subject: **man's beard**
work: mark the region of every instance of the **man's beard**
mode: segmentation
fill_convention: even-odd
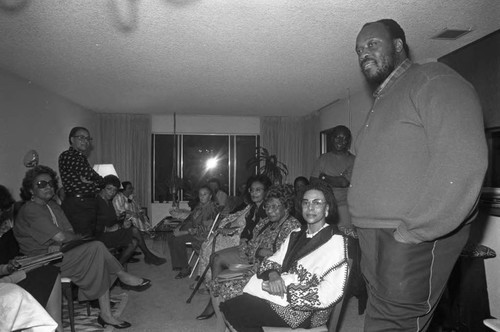
[[[382,59],[381,64],[376,60],[377,67],[376,72],[372,75],[370,70],[363,70],[363,63],[361,63],[362,72],[369,83],[374,86],[378,86],[383,83],[388,76],[394,71],[395,67],[395,53],[394,51],[389,55],[385,55]],[[364,60],[367,61],[373,61],[371,60]]]

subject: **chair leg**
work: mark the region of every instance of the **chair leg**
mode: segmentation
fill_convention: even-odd
[[[187,300],[186,303],[191,303],[191,301],[194,296],[200,287],[204,280],[209,268],[210,268],[210,265],[207,265],[207,266],[200,277],[195,286],[190,296]]]
[[[63,283],[63,291],[68,303],[68,311],[70,322],[70,326],[71,332],[75,332],[74,312],[73,297],[72,284],[70,283]]]
[[[90,301],[86,301],[87,316],[90,316],[91,314]]]
[[[193,249],[190,256],[188,261],[188,265],[189,265],[194,257],[194,256],[196,253],[194,249]]]
[[[191,270],[191,272],[189,276],[190,279],[193,276],[194,272],[195,271],[200,259],[200,257],[198,256]]]

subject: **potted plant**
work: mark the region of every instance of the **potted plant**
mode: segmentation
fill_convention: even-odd
[[[283,162],[279,161],[276,155],[271,155],[267,149],[263,147],[257,147],[256,150],[256,155],[250,159],[247,163],[247,167],[257,167],[258,174],[263,174],[269,177],[273,184],[282,184],[284,179],[288,174],[288,168]]]

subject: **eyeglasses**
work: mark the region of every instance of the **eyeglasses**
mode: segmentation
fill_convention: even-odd
[[[79,136],[74,136],[72,137],[79,139],[77,140],[83,141],[92,142],[93,138],[89,136],[77,135]]]
[[[57,186],[57,182],[54,180],[47,181],[43,180],[36,182],[36,186],[40,189],[43,189],[49,186],[52,188],[56,188]]]
[[[320,199],[315,199],[310,201],[303,199],[301,205],[302,203],[302,208],[308,208],[312,207],[313,209],[317,209],[321,207],[326,204],[326,202]]]
[[[264,204],[264,208],[265,210],[269,210],[274,211],[278,209],[283,205],[279,204]]]

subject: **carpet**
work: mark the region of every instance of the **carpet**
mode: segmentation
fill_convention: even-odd
[[[74,301],[75,319],[75,331],[80,332],[111,332],[115,329],[109,325],[104,328],[96,322],[100,310],[95,308],[90,308],[90,316],[87,316],[87,308],[85,303],[78,303],[78,301]],[[116,303],[112,309],[112,311],[114,316],[119,317],[125,308],[128,300],[128,293],[124,292],[117,294],[111,294],[111,301]],[[63,301],[63,330],[69,332],[71,331],[67,304],[65,298]]]

